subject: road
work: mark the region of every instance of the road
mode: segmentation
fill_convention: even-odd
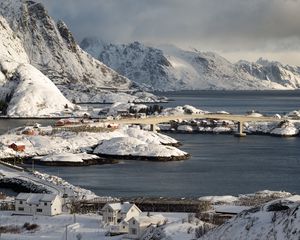
[[[154,124],[166,123],[175,120],[179,119],[183,120],[198,119],[205,119],[226,120],[230,120],[236,122],[279,122],[283,120],[284,119],[279,119],[272,117],[258,117],[243,115],[220,114],[185,114],[183,115],[158,116],[143,118],[133,118],[114,120],[106,120],[103,122],[112,122],[118,124]]]
[[[68,188],[64,188],[63,186],[59,186],[52,183],[43,179],[41,179],[25,171],[18,171],[18,170],[3,164],[0,161],[0,169],[1,175],[4,175],[4,177],[15,178],[23,180],[30,182],[32,182],[37,185],[41,185],[51,192],[58,195],[63,196],[64,192],[70,196],[75,196],[74,191]]]

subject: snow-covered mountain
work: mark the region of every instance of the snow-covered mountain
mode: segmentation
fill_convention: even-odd
[[[82,48],[104,63],[118,72],[142,85],[147,89],[162,90],[181,90],[186,89],[190,90],[207,89],[225,89],[229,90],[242,89],[294,89],[300,87],[300,71],[299,67],[284,66],[279,63],[258,61],[257,63],[241,62],[234,64],[217,54],[212,52],[200,52],[195,49],[188,51],[169,45],[157,48],[146,46],[138,42],[134,42],[129,44],[108,44],[102,41],[92,38],[85,38],[81,44]]]
[[[62,105],[66,105],[71,106],[70,101],[83,102],[90,102],[149,101],[154,101],[158,99],[153,95],[140,91],[136,84],[119,74],[91,56],[80,48],[75,41],[74,37],[65,24],[61,21],[56,22],[50,17],[42,4],[33,1],[13,0],[1,0],[0,5],[0,111],[4,109],[11,116],[29,116],[26,112],[17,107],[18,103],[27,104],[32,104],[32,106],[40,106],[37,109],[29,111],[30,116],[40,116],[49,113],[59,112]],[[40,97],[34,98],[30,97],[28,93],[33,94]],[[18,91],[18,99],[14,96]],[[43,105],[46,109],[40,109]],[[47,93],[48,89],[52,95]],[[60,99],[60,103],[55,101]],[[12,107],[13,103],[17,105]],[[45,88],[43,92],[41,88]],[[66,96],[69,100],[65,99]]]
[[[6,19],[16,36],[20,38],[27,54],[28,54],[31,64],[37,68],[50,78],[55,84],[74,83],[79,83],[101,87],[121,88],[126,89],[132,85],[132,82],[118,74],[90,56],[78,46],[72,34],[64,22],[60,21],[56,23],[50,16],[42,4],[33,1],[13,0],[2,0],[0,7],[0,12]]]
[[[68,108],[72,110],[75,106],[65,98],[54,84],[54,83],[33,66],[31,65],[27,54],[24,48],[21,40],[12,30],[5,19],[0,15],[0,99],[0,111],[1,111],[11,117],[37,117],[54,115],[58,115],[65,110],[65,106],[68,105]]]

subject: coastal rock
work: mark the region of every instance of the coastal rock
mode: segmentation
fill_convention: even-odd
[[[280,136],[295,136],[299,134],[299,131],[292,122],[286,121],[284,121],[280,123],[278,127],[274,128],[270,133],[270,134]]]
[[[300,227],[300,203],[299,205],[300,196],[296,195],[288,198],[272,201],[265,204],[258,208],[246,210],[237,215],[236,217],[228,221],[221,226],[211,231],[199,239],[201,240],[220,239],[228,240],[247,239],[262,239],[269,240],[273,239],[290,240],[294,240],[299,239],[300,230],[299,225]]]
[[[94,154],[98,154],[101,156],[110,156],[122,158],[136,160],[134,159],[149,160],[156,160],[160,161],[175,160],[182,160],[188,158],[188,154],[176,148],[175,147],[152,143],[147,143],[136,138],[130,137],[122,137],[120,138],[115,138],[108,140],[103,141],[102,143],[98,145],[94,151]]]

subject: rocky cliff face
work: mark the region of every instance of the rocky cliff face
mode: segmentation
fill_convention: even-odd
[[[300,88],[300,67],[294,66],[284,65],[278,62],[272,62],[261,58],[256,62],[239,61],[236,65],[240,71],[244,71],[252,76],[257,79],[266,80],[272,82],[277,83],[287,88],[296,89]]]
[[[162,46],[160,49],[147,46],[137,42],[119,45],[113,44],[107,44],[102,41],[88,38],[81,43],[82,48],[91,53],[92,55],[118,72],[142,85],[147,89],[161,90],[165,91],[170,90],[178,90],[187,89],[191,90],[202,89],[225,89],[229,90],[242,89],[294,89],[299,88],[300,74],[299,67],[284,66],[279,63],[274,63],[262,64],[262,62],[252,63],[244,61],[234,64],[215,53],[209,52],[200,52],[196,50],[187,51],[171,46]]]
[[[132,82],[126,78],[120,75],[97,60],[93,58],[81,49],[77,44],[72,34],[64,22],[60,21],[56,22],[50,17],[42,4],[32,1],[10,0],[3,0],[0,6],[0,12],[5,18],[14,32],[21,40],[32,65],[33,65],[46,75],[56,84],[66,84],[70,83],[83,84],[84,86],[99,87],[107,87],[125,89],[132,87]]]

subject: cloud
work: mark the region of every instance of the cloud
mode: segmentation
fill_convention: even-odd
[[[300,0],[181,0],[62,0],[41,0],[47,7],[52,16],[64,20],[70,27],[79,41],[86,36],[94,36],[114,42],[128,42],[136,40],[154,44],[170,43],[184,47],[196,47],[202,50],[213,50],[225,52],[258,51],[288,52],[293,51],[300,51],[300,16],[299,12],[300,6]]]

